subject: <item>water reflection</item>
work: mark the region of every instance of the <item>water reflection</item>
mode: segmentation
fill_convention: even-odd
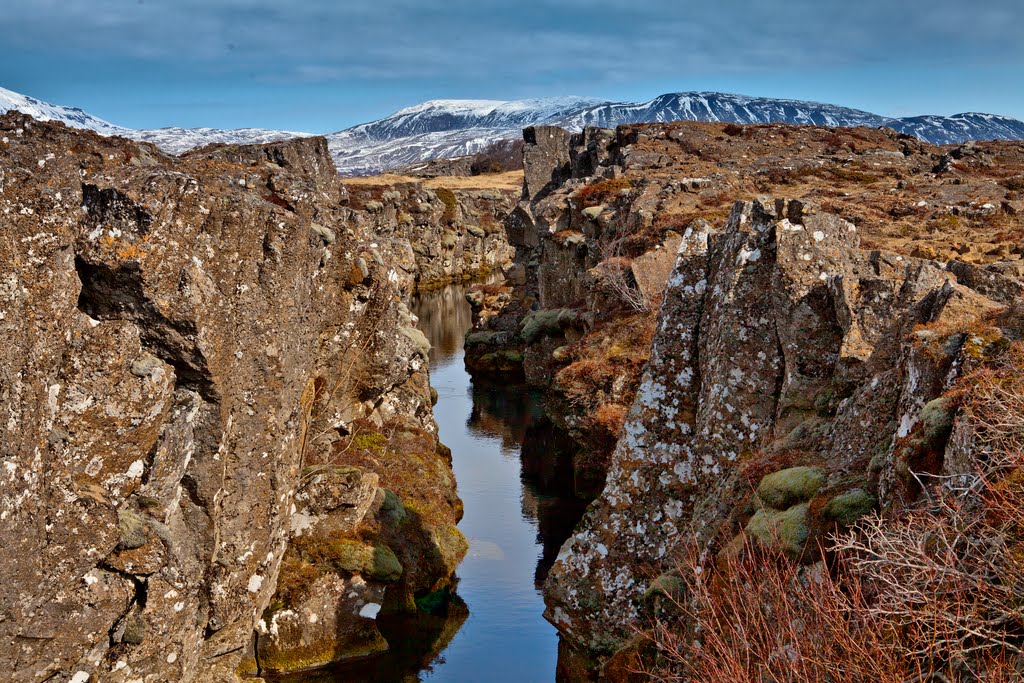
[[[520,447],[522,498],[522,514],[527,521],[537,525],[536,541],[543,548],[534,573],[535,588],[541,588],[563,542],[570,534],[586,508],[588,501],[575,495],[576,485],[572,454],[577,447],[569,437],[556,428],[544,414],[541,392],[516,385],[503,385],[491,382],[475,382],[473,388],[473,409],[469,422],[469,429],[501,437],[506,448]]]
[[[571,444],[544,417],[541,394],[522,385],[494,382],[472,382],[464,367],[462,341],[471,324],[471,310],[465,299],[466,287],[454,286],[416,298],[411,308],[420,319],[420,327],[432,342],[432,383],[440,395],[435,411],[442,441],[452,449],[453,465],[466,512],[460,527],[471,542],[469,554],[458,570],[459,592],[469,607],[469,617],[433,669],[421,677],[431,681],[555,681],[558,634],[542,617],[544,607],[540,587],[560,547],[587,505],[574,496]]]
[[[470,541],[470,550],[457,571],[459,595],[466,605],[453,605],[446,617],[422,616],[416,619],[380,620],[380,630],[392,648],[387,654],[302,676],[274,679],[294,683],[326,683],[330,681],[441,681],[538,682],[555,681],[558,652],[558,632],[541,617],[544,609],[540,587],[560,547],[582,514],[587,502],[574,497],[572,444],[545,419],[540,394],[521,385],[472,382],[464,367],[462,341],[471,324],[471,310],[465,299],[466,286],[455,285],[415,297],[409,308],[419,319],[419,327],[431,342],[431,382],[439,394],[434,411],[442,441],[451,449],[459,493],[465,504],[465,516],[459,526]]]

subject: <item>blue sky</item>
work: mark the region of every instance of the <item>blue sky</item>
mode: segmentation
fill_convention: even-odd
[[[78,106],[112,122],[133,127],[185,126],[262,127],[328,132],[386,115],[401,107],[434,98],[512,98],[575,95],[644,101],[664,92],[701,89],[832,102],[889,115],[982,111],[1024,118],[1024,1],[1020,0],[788,0],[647,1],[643,0],[447,0],[433,3],[421,0],[294,0],[4,0],[0,15],[0,86],[55,103]]]

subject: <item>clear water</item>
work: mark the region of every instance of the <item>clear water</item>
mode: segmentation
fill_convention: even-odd
[[[559,548],[585,510],[586,502],[574,496],[571,444],[544,419],[540,396],[521,384],[474,384],[464,368],[462,340],[472,321],[463,286],[452,286],[416,298],[410,307],[420,319],[420,328],[431,341],[431,383],[439,393],[434,410],[442,441],[451,449],[459,493],[465,505],[465,516],[459,526],[470,542],[470,550],[458,570],[458,593],[468,609],[454,609],[446,620],[429,617],[378,624],[393,649],[385,656],[288,679],[292,682],[365,681],[398,681],[522,683],[554,682],[558,655],[558,633],[542,616],[544,606],[540,588]]]
[[[464,368],[462,338],[472,321],[462,286],[419,297],[413,310],[420,318],[420,326],[434,344],[431,361],[431,382],[440,395],[435,409],[441,440],[452,450],[453,466],[466,513],[459,527],[470,541],[470,551],[458,570],[458,593],[468,606],[469,616],[431,671],[422,676],[429,681],[554,682],[558,648],[557,632],[542,616],[544,607],[540,586],[560,546],[583,511],[586,503],[573,497],[571,463],[564,446],[543,417],[540,396],[521,386],[474,385]]]

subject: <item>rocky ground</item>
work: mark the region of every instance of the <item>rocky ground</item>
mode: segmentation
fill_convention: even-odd
[[[604,483],[603,492],[564,547],[547,583],[548,618],[580,649],[607,657],[634,635],[651,582],[674,566],[680,549],[696,543],[710,553],[734,554],[745,532],[796,558],[836,529],[875,509],[896,516],[922,493],[916,474],[953,476],[971,460],[970,429],[945,397],[960,375],[1020,337],[1019,318],[1009,310],[1022,295],[1024,143],[995,142],[937,148],[888,130],[680,123],[626,126],[574,135],[551,127],[526,130],[524,197],[505,223],[517,256],[506,287],[481,286],[472,295],[479,322],[467,338],[467,365],[479,375],[517,375],[548,389],[548,412],[589,449],[577,465],[578,475]]]
[[[462,514],[447,451],[437,440],[427,373],[428,344],[400,299],[403,290],[501,262],[501,231],[476,236],[482,217],[496,214],[504,197],[473,195],[466,203],[408,186],[373,201],[341,184],[322,137],[255,146],[217,146],[170,158],[156,148],[9,114],[0,118],[0,409],[0,456],[4,464],[0,503],[3,586],[0,590],[0,662],[11,681],[226,681],[258,671],[290,670],[386,649],[375,620],[378,612],[431,611],[443,606],[454,568],[468,547],[455,525]],[[399,220],[398,206],[410,206],[412,221]],[[399,263],[396,251],[416,254]]]

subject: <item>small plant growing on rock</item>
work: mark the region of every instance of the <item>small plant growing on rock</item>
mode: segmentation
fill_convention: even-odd
[[[626,178],[621,177],[602,180],[583,187],[577,192],[575,197],[582,207],[596,206],[605,203],[619,194],[622,190],[630,190],[633,186],[632,181]]]
[[[445,208],[441,218],[442,222],[450,224],[456,220],[458,208],[458,201],[453,191],[446,188],[438,188],[434,190],[435,194],[441,201],[444,204]]]

